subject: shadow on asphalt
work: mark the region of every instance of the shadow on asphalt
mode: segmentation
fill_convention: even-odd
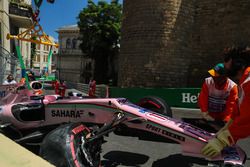
[[[117,151],[113,151],[106,153],[103,157],[104,161],[103,159],[101,163],[102,165],[102,167],[117,167],[118,165],[129,166],[138,167],[144,164],[148,161],[149,157],[146,155],[134,153],[129,152]]]
[[[199,158],[190,157],[181,155],[182,154],[174,154],[176,155],[171,155],[165,158],[161,159],[160,159],[156,161],[152,164],[152,167],[166,167],[166,165],[176,167],[191,167],[194,165],[192,164],[206,165],[209,163],[203,159]]]

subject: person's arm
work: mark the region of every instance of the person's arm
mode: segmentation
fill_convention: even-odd
[[[218,132],[217,131],[216,137],[210,140],[209,141],[207,145],[202,149],[202,153],[206,156],[211,157],[213,157],[219,154],[224,147],[229,146],[233,144],[239,139],[244,138],[250,135],[249,129],[250,127],[249,118],[250,120],[250,113],[248,112],[250,107],[250,103],[247,102],[250,100],[250,82],[248,82],[243,85],[244,95],[242,103],[240,105],[239,112],[240,110],[240,115],[234,118],[236,120],[230,119],[224,127]],[[243,105],[244,102],[244,107]]]
[[[208,112],[208,88],[205,82],[204,82],[202,87],[201,90],[201,91],[198,98],[198,103],[201,111],[204,112]]]
[[[234,118],[238,116],[239,115],[238,104],[237,102],[238,98],[238,89],[236,85],[235,85],[230,92],[229,96],[226,102],[225,115],[224,121],[227,121],[231,119],[234,120]]]
[[[239,113],[237,117],[236,116],[234,120],[232,123],[228,128],[234,139],[237,140],[243,138],[247,137],[245,136],[250,136],[250,130],[249,132],[250,126],[250,111],[249,113],[250,106],[250,102],[249,104],[250,98],[250,81],[246,83],[243,86],[244,93],[242,101],[239,108]]]
[[[209,94],[207,84],[204,82],[199,96],[198,101],[199,106],[202,114],[202,118],[209,121],[213,121],[215,119],[211,117],[208,112],[208,98]]]

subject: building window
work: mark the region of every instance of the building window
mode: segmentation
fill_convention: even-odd
[[[39,50],[40,50],[40,44],[36,44],[36,49]]]
[[[66,48],[71,48],[71,41],[69,37],[66,41]]]
[[[44,62],[48,62],[48,55],[44,55]]]
[[[72,48],[75,49],[76,49],[77,45],[77,39],[74,38],[72,41]]]
[[[36,62],[40,62],[40,55],[39,54],[35,56],[35,60]]]
[[[89,62],[87,63],[86,64],[85,69],[89,71],[92,70],[92,64],[93,63]]]
[[[49,46],[48,45],[44,45],[44,51],[49,51]]]
[[[50,51],[50,46],[48,45],[46,45],[46,51]]]

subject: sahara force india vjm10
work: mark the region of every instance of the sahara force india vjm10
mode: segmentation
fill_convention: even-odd
[[[142,135],[147,133],[151,133],[162,138],[170,139],[181,145],[183,155],[195,157],[200,157],[206,159],[201,153],[201,149],[207,144],[209,139],[213,138],[215,134],[206,131],[187,123],[171,118],[171,111],[159,111],[165,107],[162,101],[153,98],[140,101],[140,106],[132,103],[123,98],[96,98],[80,97],[71,96],[64,99],[57,95],[34,96],[32,92],[42,87],[37,81],[31,84],[32,91],[23,87],[17,86],[1,86],[1,90],[9,90],[1,100],[0,113],[0,131],[20,144],[35,144],[39,145],[40,150],[39,152],[40,156],[59,167],[69,166],[76,167],[94,167],[101,166],[100,158],[101,148],[103,141],[103,136],[113,131],[119,134],[125,129],[131,129],[140,131]],[[218,156],[208,161],[220,166],[225,166],[240,167],[244,166],[246,156],[244,151],[236,145],[225,148]],[[153,105],[156,112],[152,111],[150,105]]]

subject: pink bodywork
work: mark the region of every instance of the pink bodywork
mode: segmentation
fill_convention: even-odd
[[[11,112],[11,107],[16,104],[38,103],[37,101],[33,101],[27,98],[33,94],[25,89],[18,92],[9,92],[1,99],[2,105],[0,109],[0,123],[10,123],[14,126],[19,129],[34,128],[69,122],[82,122],[100,124],[109,123],[116,111],[121,111],[126,115],[127,119],[140,118],[141,123],[126,122],[126,125],[131,128],[138,129],[151,132],[173,140],[180,144],[184,155],[206,158],[201,154],[201,150],[207,143],[209,139],[213,138],[215,134],[212,134],[176,119],[170,118],[140,107],[127,101],[125,98],[88,98],[84,99],[80,98],[62,99],[58,100],[58,95],[46,95],[43,101],[45,108],[45,120],[37,121],[18,121]],[[242,165],[246,156],[244,151],[236,145],[231,148],[237,152],[238,159],[234,158],[224,159],[228,155],[222,154],[215,158],[209,160],[214,161],[220,160],[229,163]],[[69,115],[65,117],[65,113]],[[2,86],[1,89],[5,89]]]

